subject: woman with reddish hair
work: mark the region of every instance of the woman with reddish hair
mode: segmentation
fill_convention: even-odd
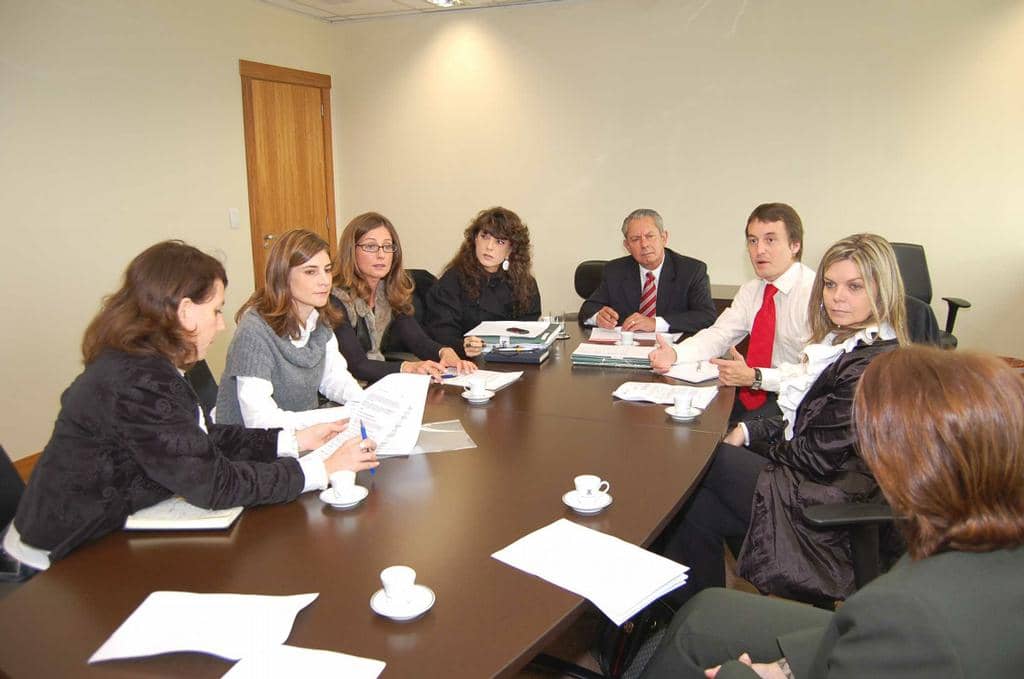
[[[222,314],[227,277],[220,261],[179,241],[166,241],[146,249],[129,263],[120,289],[108,297],[84,333],[82,348],[85,369],[63,394],[54,430],[32,475],[13,522],[3,540],[4,551],[23,563],[40,570],[84,543],[121,528],[128,515],[178,494],[202,508],[224,508],[291,501],[304,491],[325,487],[327,475],[338,470],[361,470],[376,466],[373,444],[362,449],[357,438],[325,460],[305,458],[300,462],[290,457],[302,450],[314,449],[345,428],[345,422],[332,422],[301,429],[250,429],[213,423],[182,374],[205,356],[216,335],[224,329]]]
[[[1024,393],[1024,378],[997,357],[913,345],[878,357],[865,369],[856,392],[854,413],[860,451],[896,515],[907,544],[907,554],[891,570],[852,595],[835,614],[799,604],[722,589],[708,589],[690,600],[679,612],[643,676],[647,678],[708,677],[880,678],[1019,677],[1024,660],[1019,627],[1024,610]]]

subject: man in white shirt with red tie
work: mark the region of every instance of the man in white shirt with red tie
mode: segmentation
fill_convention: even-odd
[[[743,420],[776,412],[775,397],[786,365],[798,365],[801,351],[808,339],[807,307],[816,272],[801,263],[803,232],[802,221],[794,209],[785,203],[768,203],[757,206],[748,219],[745,231],[748,253],[757,277],[740,287],[730,307],[723,312],[712,326],[674,346],[659,336],[658,345],[650,354],[652,368],[657,372],[666,372],[673,364],[709,360],[718,366],[720,383],[738,387],[732,420]],[[749,334],[750,338],[746,359],[738,353],[734,346]]]
[[[692,333],[708,327],[714,322],[716,312],[711,296],[706,265],[702,261],[679,254],[666,247],[668,236],[661,217],[655,210],[645,208],[632,211],[622,223],[623,245],[630,255],[608,262],[604,268],[599,286],[582,305],[579,315],[580,322],[609,329],[618,326],[627,331],[654,332],[681,332]]]

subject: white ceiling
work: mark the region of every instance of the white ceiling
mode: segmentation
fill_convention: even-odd
[[[461,0],[458,7],[450,8],[441,8],[424,0],[261,0],[267,3],[307,15],[329,23],[365,20],[383,17],[432,12],[490,8],[494,7],[557,2],[561,0]]]

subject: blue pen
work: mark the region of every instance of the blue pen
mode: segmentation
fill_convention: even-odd
[[[362,440],[365,441],[367,438],[367,434],[365,425],[361,420],[360,425],[360,431]],[[375,475],[375,467],[370,470],[371,475]]]

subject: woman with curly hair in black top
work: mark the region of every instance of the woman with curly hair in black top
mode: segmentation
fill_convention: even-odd
[[[445,346],[458,347],[464,356],[475,356],[481,353],[484,343],[477,337],[463,337],[465,333],[483,321],[514,320],[538,320],[541,308],[539,291],[532,270],[531,249],[528,229],[516,213],[501,207],[494,207],[480,212],[465,231],[461,246],[428,296],[426,329],[433,338]]]

